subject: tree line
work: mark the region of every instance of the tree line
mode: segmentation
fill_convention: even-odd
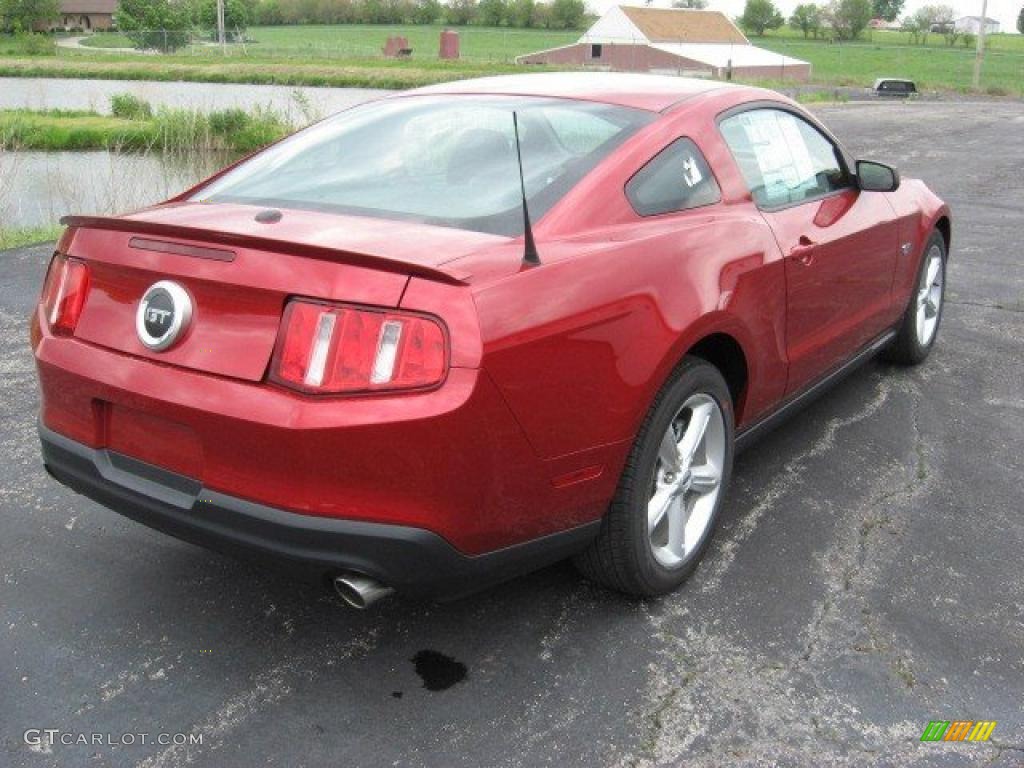
[[[253,24],[265,25],[312,24],[423,24],[444,23],[457,26],[474,25],[524,28],[579,29],[585,25],[587,18],[583,0],[552,0],[548,2],[533,0],[451,0],[446,4],[433,0],[255,0],[249,16]],[[240,3],[246,0],[233,0]]]
[[[898,19],[906,0],[832,0],[824,5],[811,2],[797,5],[788,20],[789,27],[802,32],[805,38],[825,38],[843,41],[856,40],[867,29],[874,18],[891,23]],[[950,5],[925,5],[912,14],[903,17],[899,24],[899,30],[906,32],[910,43],[925,44],[930,34],[940,34],[950,47],[959,41],[966,46],[973,44],[975,36],[955,30],[956,11]],[[747,0],[743,15],[737,21],[746,32],[762,37],[766,31],[780,28],[787,22],[772,0]],[[1018,19],[1018,29],[1024,34],[1024,7]]]
[[[904,0],[832,0],[826,4],[805,3],[797,6],[789,20],[790,27],[803,31],[805,37],[818,37],[827,31],[830,37],[840,40],[852,40],[858,38],[876,15],[893,13],[893,19],[902,7]],[[738,21],[744,30],[757,36],[763,36],[767,30],[779,29],[786,21],[772,0],[747,0],[744,12]]]

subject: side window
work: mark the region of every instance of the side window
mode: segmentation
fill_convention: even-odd
[[[720,190],[705,159],[695,144],[690,139],[680,138],[664,149],[637,172],[626,185],[625,192],[634,210],[641,216],[650,216],[708,205],[720,201]]]
[[[851,185],[851,181],[834,145],[813,126],[792,113],[773,109],[757,109],[740,113],[722,121],[719,126],[758,207],[771,208],[794,204],[817,198]]]

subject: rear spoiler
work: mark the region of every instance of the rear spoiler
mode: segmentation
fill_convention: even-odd
[[[196,241],[268,251],[341,263],[423,278],[438,282],[459,285],[466,284],[469,273],[459,270],[445,270],[429,266],[390,259],[374,255],[299,243],[259,236],[115,217],[69,215],[61,218],[59,223],[68,227],[117,231],[135,234]]]

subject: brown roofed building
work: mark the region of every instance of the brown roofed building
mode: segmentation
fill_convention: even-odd
[[[118,8],[118,0],[59,0],[59,16],[48,23],[37,24],[37,29],[52,30],[80,30],[87,32],[106,30],[111,29],[114,25],[114,18]]]
[[[684,9],[664,9],[644,7],[620,6],[621,11],[643,35],[648,41],[658,43],[724,43],[747,44],[748,40],[731,20],[719,11],[699,10],[686,9],[684,13],[677,12]]]

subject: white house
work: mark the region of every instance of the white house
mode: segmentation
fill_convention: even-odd
[[[954,27],[957,32],[966,33],[976,35],[980,32],[982,20],[980,16],[965,16],[957,19],[954,23]],[[1000,29],[1000,22],[994,19],[985,17],[985,33],[990,34],[999,33]]]

